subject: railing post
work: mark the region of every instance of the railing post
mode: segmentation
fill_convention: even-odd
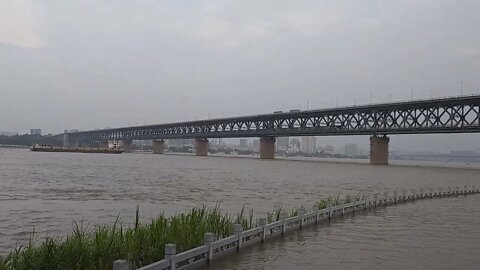
[[[384,203],[385,201],[385,206],[388,206],[388,199],[389,201],[388,196],[389,192],[387,190],[385,193],[384,191],[384,196],[385,198]]]
[[[424,199],[424,189],[420,189],[420,198],[423,199]]]
[[[209,248],[207,260],[207,265],[210,265],[212,262],[214,253],[213,244],[215,240],[215,235],[212,233],[205,233],[204,236],[204,245],[207,245]]]
[[[175,261],[176,253],[176,245],[174,244],[166,244],[165,247],[165,259],[170,260],[170,265],[171,263],[170,269],[172,270],[176,270],[176,259]]]
[[[415,189],[412,189],[412,197],[415,202],[416,199],[416,193]]]
[[[377,203],[378,195],[376,193],[373,195],[374,201],[374,206],[376,209],[377,205]]]
[[[313,209],[313,210],[315,214],[315,224],[318,224],[319,218],[319,210],[317,204],[314,204]]]
[[[365,207],[364,205],[365,212],[367,210],[368,206],[368,195],[366,195],[365,198]]]
[[[405,204],[407,199],[407,194],[406,190],[403,190],[403,200]]]
[[[303,229],[304,225],[304,219],[305,209],[301,208],[297,210],[297,213],[300,218],[300,229]]]
[[[329,210],[329,215],[328,213],[329,217],[329,221],[330,220],[333,214],[332,211],[332,202],[329,200],[327,203],[327,207]]]
[[[464,187],[464,194],[466,197],[467,193],[468,187],[466,184]]]
[[[279,216],[280,220],[282,220],[282,235],[285,235],[286,229],[286,223],[285,221],[288,216],[289,215],[285,212],[281,212]]]
[[[398,195],[397,191],[395,191],[393,192],[394,196],[394,204],[397,204],[398,196]]]
[[[117,260],[113,262],[113,270],[129,270],[129,265],[127,261],[125,260]]]
[[[266,238],[266,218],[259,218],[258,222],[258,226],[261,227],[262,227],[262,235],[261,242],[264,243]]]
[[[234,234],[238,236],[237,252],[238,251],[241,249],[242,243],[242,236],[243,228],[241,224],[234,224]]]
[[[357,204],[358,200],[357,202],[357,197],[355,196],[353,200],[354,204],[353,205],[353,212],[356,212],[356,208]]]
[[[451,189],[452,191],[451,187],[448,187],[447,197],[448,196],[449,197],[452,195],[451,192],[452,194]]]
[[[430,188],[430,198],[433,198],[434,196],[434,189],[432,188]]]
[[[460,187],[458,186],[456,186],[456,192],[455,190],[456,195],[459,195],[460,193]]]

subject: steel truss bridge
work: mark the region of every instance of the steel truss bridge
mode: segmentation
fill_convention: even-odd
[[[165,124],[128,127],[68,133],[68,141],[140,140],[157,139],[216,138],[252,137],[312,136],[353,135],[421,134],[444,133],[469,133],[480,132],[480,95],[458,97],[367,105],[315,110],[257,115]]]

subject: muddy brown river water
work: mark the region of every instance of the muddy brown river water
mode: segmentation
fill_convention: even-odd
[[[335,195],[362,193],[378,193],[407,190],[472,185],[480,186],[480,169],[404,166],[370,166],[365,164],[337,163],[302,160],[263,160],[247,158],[203,157],[176,155],[129,154],[116,155],[61,153],[36,153],[23,149],[0,149],[0,254],[5,254],[17,245],[25,242],[33,228],[42,235],[63,236],[71,230],[73,221],[82,221],[86,224],[112,223],[119,213],[124,222],[131,222],[138,204],[143,218],[147,219],[163,212],[170,215],[195,206],[220,204],[223,209],[236,213],[244,205],[255,210],[258,215],[281,206],[288,208],[311,205],[320,198]],[[360,214],[317,227],[313,226],[262,246],[255,247],[242,252],[241,256],[231,256],[215,264],[211,269],[474,269],[480,269],[480,195],[431,200],[381,209],[364,214]]]

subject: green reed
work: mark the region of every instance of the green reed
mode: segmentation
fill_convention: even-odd
[[[0,270],[99,270],[112,269],[113,260],[122,259],[128,260],[133,268],[144,266],[163,259],[165,245],[171,243],[177,245],[177,253],[203,245],[204,233],[214,233],[218,239],[232,235],[234,231],[234,224],[241,224],[244,230],[255,228],[257,224],[253,210],[247,210],[244,205],[238,215],[231,215],[221,210],[219,205],[211,208],[206,207],[194,208],[186,212],[169,217],[162,214],[147,222],[142,222],[137,209],[133,226],[126,226],[120,223],[118,215],[113,225],[101,225],[90,228],[82,223],[75,223],[71,232],[68,236],[59,238],[45,237],[40,238],[34,230],[29,240],[25,245],[18,246],[5,257],[0,257]],[[286,211],[281,207],[265,215],[268,223],[279,221],[280,213]],[[317,203],[318,209],[326,208],[329,201],[336,205],[340,203],[339,196],[335,198],[330,197],[326,200],[321,200]],[[293,209],[287,215],[292,216],[297,215],[297,210]],[[354,196],[358,200],[360,196]]]
[[[218,207],[212,208],[201,207],[193,209],[185,213],[169,217],[161,215],[148,222],[141,222],[137,211],[134,226],[128,227],[119,224],[118,219],[112,226],[102,225],[91,229],[75,222],[71,235],[63,238],[45,238],[40,241],[35,231],[26,245],[18,247],[5,257],[0,259],[0,270],[30,270],[34,269],[43,270],[65,269],[78,270],[95,270],[112,269],[113,260],[121,259],[127,259],[133,267],[139,267],[163,259],[165,244],[172,243],[176,244],[178,252],[190,249],[202,245],[205,232],[213,232],[219,239],[233,234],[234,221],[238,220],[221,211]],[[242,224],[248,225],[253,223],[243,217]]]
[[[339,194],[337,197],[332,197],[330,196],[326,199],[322,199],[318,201],[315,205],[315,207],[316,207],[320,210],[328,208],[329,203],[331,203],[331,206],[337,206],[346,203],[363,200],[365,198],[364,195],[359,193],[360,194],[352,195],[347,195],[342,199],[341,199]]]

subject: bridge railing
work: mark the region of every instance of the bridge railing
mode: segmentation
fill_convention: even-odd
[[[419,200],[472,194],[480,192],[475,186],[470,187],[464,186],[463,190],[459,187],[446,189],[440,188],[437,192],[432,189],[426,192],[422,189],[418,194],[414,189],[409,193],[404,189],[401,195],[396,191],[392,197],[386,193],[382,196],[374,194],[372,198],[367,197],[366,199],[358,200],[334,206],[330,203],[326,208],[320,210],[316,204],[308,213],[305,209],[299,209],[296,216],[290,217],[284,212],[280,213],[280,220],[267,224],[265,218],[258,219],[258,227],[244,231],[240,224],[235,224],[234,235],[222,239],[216,240],[214,233],[206,233],[204,237],[204,244],[200,246],[177,254],[175,244],[167,244],[165,247],[165,259],[137,269],[138,270],[180,270],[191,269],[198,266],[211,264],[213,260],[239,250],[253,244],[262,243],[271,238],[295,230],[302,229],[304,226],[314,224],[350,213],[358,211],[365,211],[371,208],[386,206],[409,202]],[[124,260],[116,260],[113,265],[113,270],[129,270],[130,266],[129,262]]]

